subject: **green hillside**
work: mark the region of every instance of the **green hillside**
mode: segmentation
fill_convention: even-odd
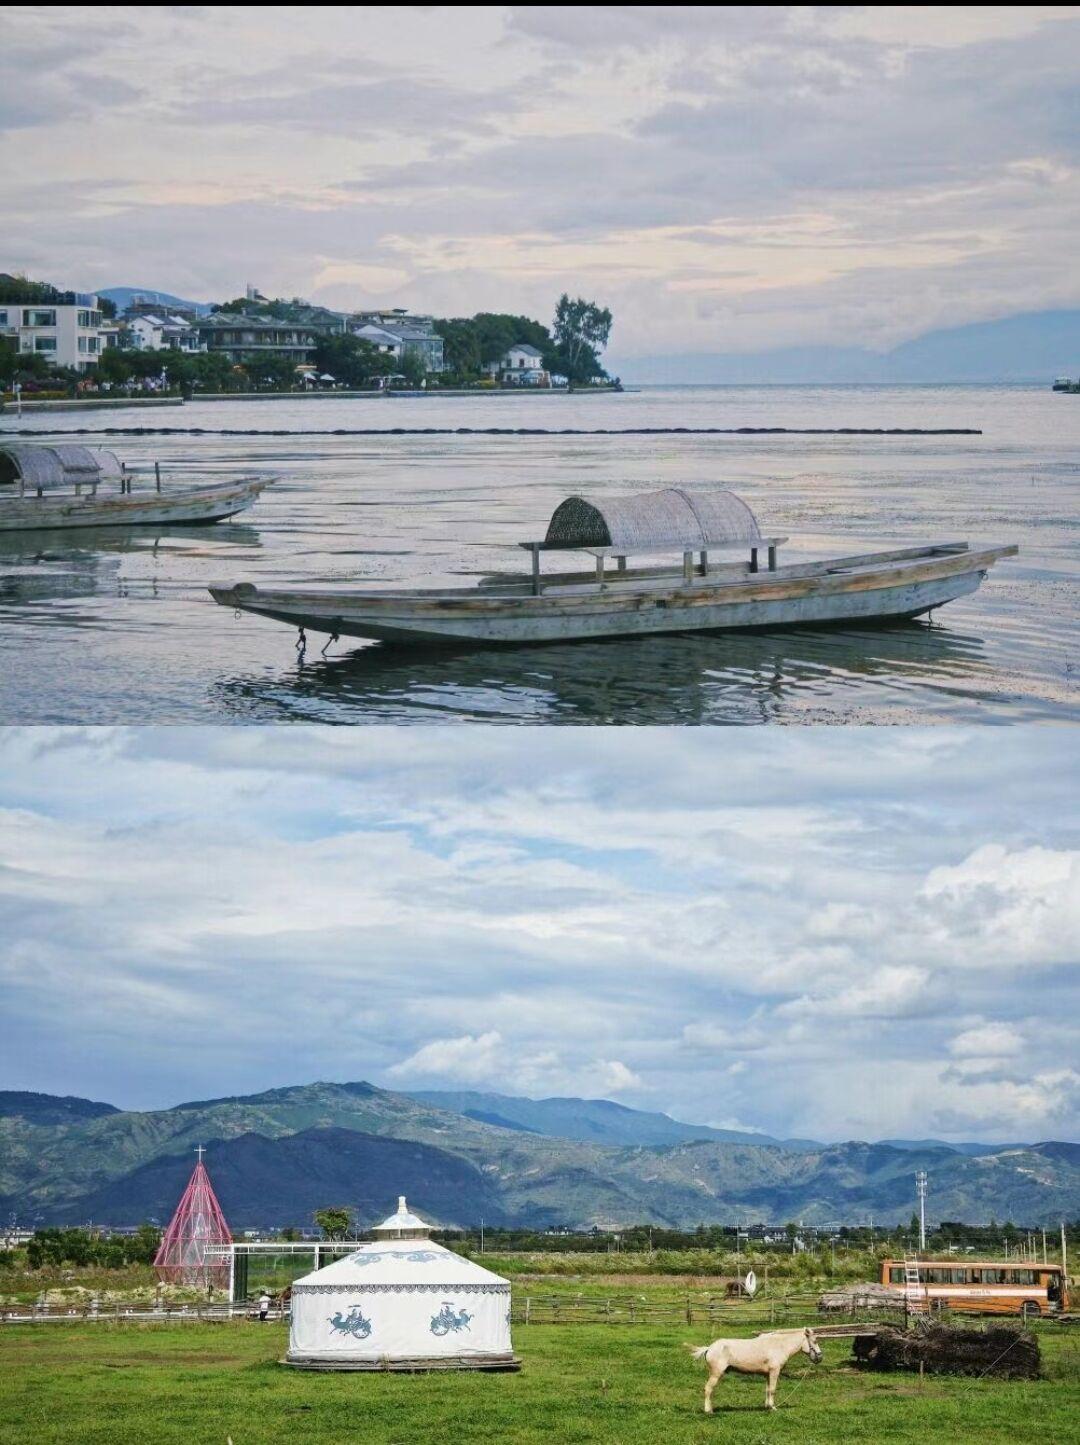
[[[641,1221],[683,1227],[741,1219],[863,1222],[870,1213],[880,1223],[907,1221],[912,1211],[914,1170],[929,1170],[933,1216],[979,1223],[993,1218],[1035,1224],[1080,1214],[1080,1145],[1039,1143],[972,1157],[933,1144],[906,1149],[855,1142],[799,1149],[707,1138],[662,1145],[603,1145],[498,1126],[364,1083],[316,1083],[247,1096],[192,1102],[168,1110],[54,1118],[40,1106],[0,1118],[0,1210],[26,1220],[72,1222],[91,1217],[122,1224],[168,1213],[189,1170],[196,1144],[209,1146],[208,1163],[228,1181],[229,1213],[244,1228],[304,1222],[316,1203],[369,1200],[374,1211],[397,1196],[407,1169],[417,1204],[445,1223],[471,1224],[482,1211],[492,1222],[608,1228]],[[415,1146],[413,1152],[374,1147],[373,1139]]]

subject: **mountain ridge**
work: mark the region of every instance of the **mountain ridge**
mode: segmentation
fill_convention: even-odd
[[[228,1184],[234,1223],[244,1228],[306,1223],[312,1206],[369,1199],[381,1208],[400,1193],[402,1175],[412,1169],[410,1191],[437,1220],[474,1224],[477,1210],[491,1220],[537,1227],[608,1228],[647,1222],[684,1228],[743,1219],[861,1222],[871,1213],[881,1223],[904,1221],[912,1211],[915,1169],[931,1170],[934,1214],[976,1223],[1007,1216],[1033,1224],[1075,1214],[1080,1204],[1080,1146],[1057,1141],[975,1156],[933,1146],[909,1150],[858,1141],[800,1149],[707,1137],[657,1144],[599,1144],[492,1125],[364,1082],[344,1085],[320,1082],[142,1112],[129,1110],[42,1123],[12,1113],[0,1118],[0,1213],[38,1222],[72,1222],[91,1217],[122,1225],[171,1211],[200,1144]]]
[[[1049,383],[1055,376],[1080,374],[1080,308],[1028,312],[958,327],[935,328],[884,352],[853,346],[805,345],[741,352],[713,352],[612,356],[607,361],[608,370],[629,382],[660,384],[852,384]]]

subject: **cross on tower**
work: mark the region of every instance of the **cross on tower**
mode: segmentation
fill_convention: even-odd
[[[200,1145],[196,1147],[196,1152],[198,1157],[198,1161],[201,1165],[203,1155],[205,1151],[204,1146]]]

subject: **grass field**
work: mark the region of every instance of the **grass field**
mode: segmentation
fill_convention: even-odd
[[[613,1442],[618,1445],[680,1445],[684,1442],[797,1442],[801,1445],[830,1445],[834,1442],[1007,1442],[1075,1439],[1080,1409],[1080,1335],[1050,1324],[1039,1328],[1047,1379],[1032,1383],[928,1377],[869,1375],[850,1368],[850,1340],[826,1342],[824,1364],[814,1367],[800,1354],[781,1378],[776,1414],[763,1412],[764,1382],[760,1378],[728,1376],[718,1388],[712,1418],[700,1413],[705,1372],[680,1347],[687,1337],[704,1344],[709,1332],[675,1325],[537,1325],[515,1328],[515,1347],[524,1364],[519,1375],[449,1374],[418,1375],[307,1374],[278,1366],[286,1344],[285,1325],[238,1322],[188,1325],[68,1324],[13,1326],[0,1330],[0,1441],[65,1445],[224,1444],[261,1445],[286,1441],[333,1445],[357,1438],[369,1445],[471,1445],[475,1442]]]

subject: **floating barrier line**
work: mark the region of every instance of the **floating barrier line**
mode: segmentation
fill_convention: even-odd
[[[813,428],[785,427],[655,427],[629,428],[438,427],[343,428],[325,429],[253,429],[185,427],[126,427],[33,429],[0,429],[0,435],[22,435],[33,437],[56,435],[176,435],[258,437],[349,436],[365,437],[386,436],[596,436],[731,435],[892,436],[930,437],[983,435],[980,428],[876,428],[854,427]]]

